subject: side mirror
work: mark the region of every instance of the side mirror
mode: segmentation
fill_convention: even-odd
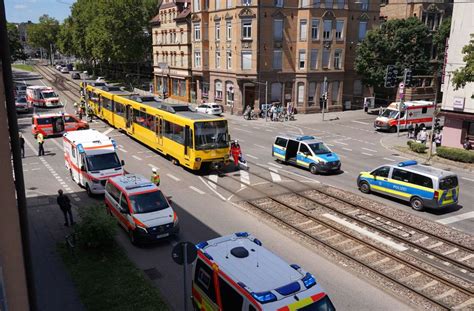
[[[81,167],[81,171],[86,171],[85,167],[83,164]]]
[[[121,160],[121,165],[124,166],[125,164],[124,160]]]

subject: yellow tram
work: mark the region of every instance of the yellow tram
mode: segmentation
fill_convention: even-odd
[[[192,170],[200,170],[204,165],[221,166],[229,161],[229,139],[227,121],[223,118],[191,111],[188,105],[180,104],[171,104],[158,101],[153,96],[141,96],[124,91],[114,86],[100,86],[86,85],[86,100],[94,115],[118,129],[122,130],[130,136],[168,157],[174,162]]]

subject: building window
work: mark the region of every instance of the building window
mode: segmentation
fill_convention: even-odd
[[[323,25],[323,39],[326,40],[331,40],[332,26],[332,20],[324,20]]]
[[[252,68],[252,52],[250,51],[242,51],[242,70],[251,70]]]
[[[308,0],[300,0],[300,7],[303,8],[308,8],[309,5]]]
[[[252,39],[252,33],[251,35],[252,29],[252,24],[251,20],[243,20],[242,23],[242,39]]]
[[[229,42],[231,40],[232,36],[232,26],[231,21],[226,21],[226,38]]]
[[[330,53],[330,49],[326,48],[324,48],[323,51],[322,60],[322,64],[323,68],[329,68]]]
[[[215,0],[215,10],[220,10],[220,4],[221,0]]]
[[[343,39],[344,21],[345,20],[337,20],[336,23],[336,40],[341,40]]]
[[[215,68],[220,68],[221,58],[221,52],[218,50],[216,50],[215,55]]]
[[[232,82],[226,82],[226,103],[229,105],[233,104],[234,100],[234,87]]]
[[[204,98],[208,98],[209,96],[209,83],[205,82],[203,82],[202,85],[202,90],[201,97]]]
[[[307,39],[307,20],[305,19],[301,20],[300,21],[300,25],[299,29],[300,35],[300,41],[306,41]]]
[[[342,69],[342,50],[338,49],[334,51],[334,69]]]
[[[333,0],[325,0],[325,8],[331,8],[331,9],[333,8],[333,4],[334,4]]]
[[[184,67],[184,56],[182,53],[180,56],[180,66],[183,67]]]
[[[354,80],[353,92],[355,96],[356,95],[361,96],[363,92],[362,81],[360,80]]]
[[[282,96],[282,84],[280,83],[272,83],[271,86],[271,93],[270,98],[271,102],[281,102]]]
[[[283,20],[281,19],[275,19],[273,22],[273,35],[274,41],[282,41],[283,37]]]
[[[232,6],[232,0],[226,0],[226,8],[231,8]]]
[[[308,96],[307,94],[308,100],[308,106],[310,106],[314,105],[314,100],[316,96],[316,82],[311,82],[309,83],[308,92]]]
[[[312,0],[312,7],[315,8],[319,8],[320,6],[321,0]]]
[[[311,49],[310,69],[312,70],[316,70],[317,69],[317,65],[318,51],[317,49]]]
[[[345,4],[345,0],[337,0],[337,8],[339,9],[343,9]]]
[[[242,5],[245,6],[249,6],[253,3],[252,2],[251,0],[240,0],[242,1]]]
[[[361,10],[366,11],[368,11],[369,4],[369,0],[360,0]]]
[[[331,100],[333,105],[338,103],[339,91],[340,83],[339,81],[335,81],[333,82],[332,83],[332,89]]]
[[[194,54],[194,63],[195,67],[200,68],[201,66],[201,52],[199,51],[195,51]]]
[[[311,36],[312,40],[318,40],[319,38],[319,19],[312,19],[311,32]]]
[[[193,7],[194,12],[197,12],[201,10],[200,8],[201,0],[194,0]]]
[[[201,39],[201,27],[200,23],[195,23],[194,26],[194,40],[196,41],[200,41]]]
[[[273,52],[273,63],[272,65],[273,69],[281,70],[282,68],[282,50],[280,49],[274,49]]]
[[[219,80],[215,80],[215,99],[218,100],[222,100],[223,96],[222,86],[222,82]]]
[[[304,98],[305,96],[304,91],[305,93],[305,87],[303,82],[298,82],[297,85],[297,104],[298,106],[302,106],[304,102]]]
[[[216,22],[215,27],[215,40],[218,41],[220,40],[220,23],[218,22]]]
[[[306,50],[299,50],[299,55],[298,60],[299,66],[298,64],[299,69],[303,69],[305,68],[306,56]]]
[[[226,54],[226,67],[227,69],[231,69],[232,67],[232,53],[231,51],[227,51]]]
[[[274,0],[274,3],[275,7],[283,7],[283,0]]]
[[[365,38],[367,30],[367,26],[368,22],[366,21],[360,21],[359,24],[359,28],[358,35],[359,41],[363,40]]]

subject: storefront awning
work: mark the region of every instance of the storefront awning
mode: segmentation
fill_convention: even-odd
[[[448,118],[461,120],[474,121],[474,114],[470,113],[460,112],[444,110],[441,110],[439,114],[439,116],[443,116]]]

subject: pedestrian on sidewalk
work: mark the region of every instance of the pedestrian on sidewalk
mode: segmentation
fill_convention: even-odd
[[[67,196],[63,194],[63,190],[59,188],[58,192],[57,203],[63,213],[65,220],[64,226],[69,226],[69,222],[72,226],[76,223],[73,221],[73,217],[72,213],[70,200]]]
[[[38,133],[37,135],[38,151],[38,156],[44,156],[45,152],[44,151],[44,137],[42,133]]]
[[[152,175],[150,179],[151,182],[157,186],[161,185],[160,184],[160,176],[157,172],[157,169],[156,168],[152,168]]]
[[[420,143],[425,144],[427,140],[427,134],[425,126],[419,134],[417,138],[418,141],[420,141]]]
[[[19,133],[20,146],[21,150],[22,158],[25,158],[25,149],[24,144],[25,146],[25,140],[22,134],[23,133]]]
[[[470,138],[466,136],[463,144],[463,148],[466,150],[472,150],[472,145],[469,139]]]

